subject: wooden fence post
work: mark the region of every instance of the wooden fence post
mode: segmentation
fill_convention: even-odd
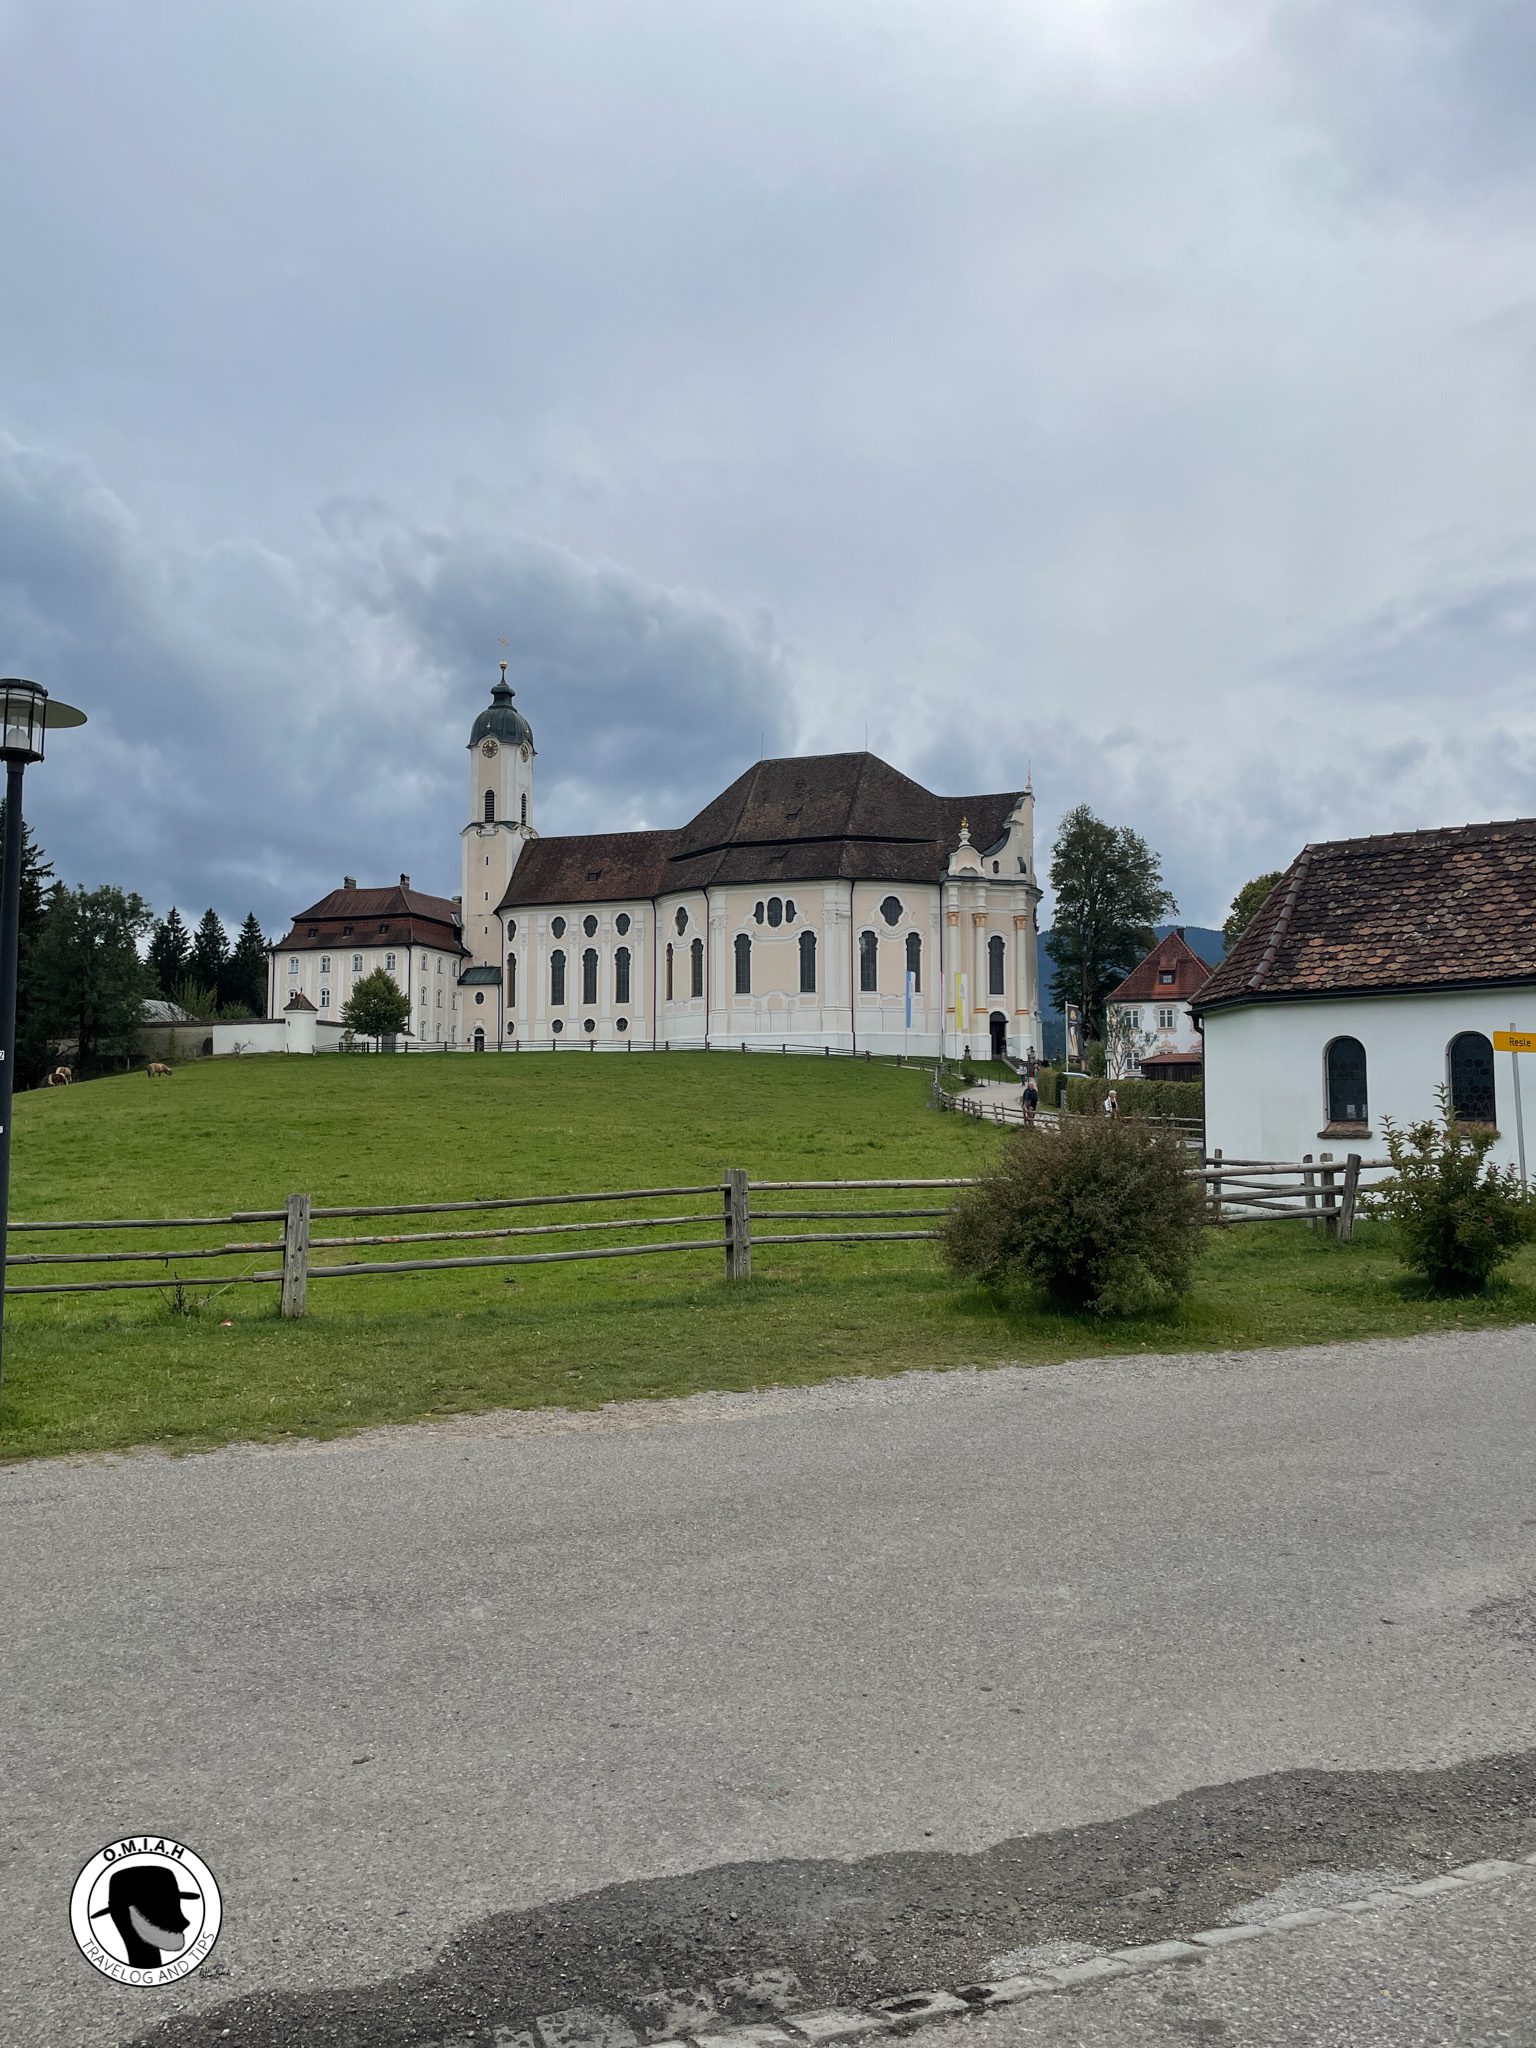
[[[1222,1220],[1222,1199],[1221,1174],[1223,1154],[1221,1148],[1216,1148],[1211,1155],[1211,1164],[1215,1170],[1211,1183],[1211,1204],[1210,1217],[1213,1224],[1219,1225]]]
[[[1351,1152],[1346,1158],[1338,1231],[1339,1241],[1347,1243],[1352,1241],[1355,1220],[1361,1162],[1361,1155]]]
[[[746,1169],[726,1169],[723,1184],[726,1276],[728,1280],[750,1279],[751,1275],[751,1232],[748,1175]]]
[[[1304,1205],[1308,1215],[1309,1233],[1315,1235],[1317,1227],[1316,1214],[1315,1177],[1311,1169],[1313,1154],[1307,1153],[1302,1156],[1304,1171],[1302,1177],[1306,1191],[1304,1199]]]
[[[306,1311],[309,1241],[312,1197],[306,1193],[290,1195],[287,1199],[284,1226],[283,1257],[280,1311],[283,1318],[301,1318]]]
[[[1338,1235],[1338,1219],[1335,1177],[1332,1164],[1334,1156],[1330,1151],[1318,1154],[1319,1165],[1322,1169],[1320,1176],[1324,1231],[1330,1238]]]

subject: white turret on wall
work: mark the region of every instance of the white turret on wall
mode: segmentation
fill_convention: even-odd
[[[463,938],[475,965],[502,968],[502,948],[496,911],[525,844],[537,836],[533,825],[533,764],[535,752],[531,727],[516,707],[503,660],[499,682],[492,688],[492,703],[475,718],[469,740],[469,822],[461,829]]]

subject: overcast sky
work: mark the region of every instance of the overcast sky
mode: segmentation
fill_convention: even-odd
[[[1236,886],[1313,838],[1536,812],[1536,8],[1517,0],[409,0],[0,0],[0,671],[33,675],[91,714],[29,778],[29,815],[63,876],[280,924],[344,873],[455,891],[468,731],[505,651],[539,746],[537,820],[545,832],[678,823],[758,755],[869,747],[946,793],[1037,784],[1042,866],[1060,813],[1080,800],[1149,837],[1190,922],[1218,922]]]

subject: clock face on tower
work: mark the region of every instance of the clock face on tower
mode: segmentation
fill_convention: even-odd
[[[498,752],[497,742],[492,738],[487,737],[482,743],[481,752],[487,758],[493,758]]]

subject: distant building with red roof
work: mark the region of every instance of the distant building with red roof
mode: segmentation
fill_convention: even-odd
[[[1183,1080],[1202,1078],[1202,1039],[1189,1004],[1211,976],[1211,969],[1189,945],[1178,928],[1159,941],[1106,999],[1107,1055],[1111,1077]]]

